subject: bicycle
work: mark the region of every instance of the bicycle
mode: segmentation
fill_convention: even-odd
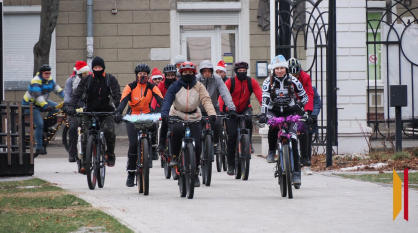
[[[180,194],[181,197],[186,197],[186,195],[188,199],[193,199],[194,193],[194,187],[196,167],[195,154],[195,142],[194,138],[191,138],[190,125],[192,122],[185,121],[181,119],[175,118],[169,118],[168,122],[169,124],[178,123],[182,123],[185,127],[185,134],[182,140],[182,144],[179,155],[179,165],[173,167],[176,173],[179,177],[178,182]]]
[[[202,130],[201,145],[202,143],[202,151],[200,161],[201,165],[202,183],[206,185],[206,186],[210,186],[212,173],[212,165],[214,148],[213,141],[213,135],[211,127],[211,125],[209,122],[209,118],[210,117],[206,116],[201,118],[201,122],[204,127]]]
[[[216,154],[216,167],[218,172],[222,172],[222,168],[224,172],[225,171],[227,170],[227,139],[228,141],[226,130],[226,115],[219,115],[216,117],[220,117],[222,122],[221,125],[220,133],[219,138],[219,145],[218,145],[220,148],[219,154]]]
[[[277,144],[276,148],[279,156],[276,162],[276,168],[274,174],[275,178],[278,178],[278,183],[280,186],[281,197],[285,197],[288,195],[289,200],[293,198],[292,187],[292,178],[294,170],[293,153],[290,138],[289,128],[291,123],[296,123],[299,121],[306,121],[298,115],[291,115],[287,117],[274,117],[268,120],[268,124],[273,127],[277,127],[279,128]],[[294,185],[297,190],[300,186],[298,185]]]
[[[245,125],[245,118],[250,117],[257,116],[259,115],[237,115],[239,122],[237,131],[238,131],[236,147],[235,154],[235,179],[248,180],[249,176],[250,161],[251,157],[250,129],[247,129]]]
[[[88,137],[86,148],[85,163],[86,172],[87,176],[87,180],[88,186],[90,190],[94,190],[97,182],[99,188],[103,188],[105,182],[106,164],[105,149],[106,144],[104,135],[101,124],[100,125],[99,117],[108,116],[113,116],[113,113],[107,112],[80,112],[75,114],[78,117],[86,116],[78,121],[85,123],[86,117],[91,117],[91,122],[89,131],[83,133],[87,133]]]

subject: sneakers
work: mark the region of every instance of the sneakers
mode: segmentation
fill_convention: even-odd
[[[79,172],[80,173],[84,175],[86,175],[86,170],[84,166],[82,166]]]
[[[110,156],[106,155],[107,166],[109,167],[113,167],[115,164],[115,158],[114,154],[113,156]]]
[[[310,168],[308,167],[303,167],[303,174],[306,175],[313,175],[313,174]]]
[[[300,160],[300,164],[302,164],[302,166],[311,166],[311,162],[308,158],[304,157],[301,156]]]
[[[200,187],[200,182],[198,174],[195,174],[195,180],[194,187]]]
[[[234,175],[234,171],[235,167],[234,165],[228,165],[227,174],[231,176]]]
[[[135,172],[128,172],[128,178],[127,176],[126,186],[128,187],[132,187],[136,184],[134,184],[135,176]]]
[[[255,153],[255,151],[252,144],[251,145],[251,154]]]
[[[301,183],[301,176],[300,172],[293,172],[293,184],[296,185],[300,185]]]
[[[159,144],[156,151],[159,152],[164,152],[165,148],[166,147],[162,144]]]
[[[39,149],[36,149],[35,153],[34,154],[34,158],[35,158],[39,155],[46,155],[47,153],[47,151],[43,148]]]
[[[178,166],[178,164],[177,157],[174,155],[173,155],[169,164],[170,167],[177,166]]]
[[[272,151],[269,150],[267,158],[267,162],[270,163],[274,163],[275,161],[275,156],[276,154],[274,150]]]
[[[158,154],[155,148],[154,147],[153,152],[152,160],[158,160],[159,156],[158,158]]]
[[[73,156],[69,155],[69,162],[71,163],[76,162],[76,156]]]

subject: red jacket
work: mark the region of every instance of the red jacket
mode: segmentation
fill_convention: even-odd
[[[158,88],[160,91],[164,99],[166,93],[168,89],[165,85],[164,82],[165,81],[163,81],[159,83]],[[156,109],[156,107],[160,107],[157,102],[155,98],[154,97],[151,103],[151,107],[154,109]]]
[[[309,98],[308,102],[304,107],[305,111],[311,111],[312,113],[313,109],[314,93],[311,81],[311,79],[310,75],[305,72],[301,70],[298,80],[302,83],[303,87]]]
[[[235,106],[236,106],[236,113],[240,113],[245,110],[246,107],[251,107],[250,100],[249,102],[250,97],[250,93],[248,88],[247,79],[243,80],[245,81],[240,81],[235,75],[235,85],[233,93],[231,93],[231,96]],[[262,96],[262,91],[259,84],[255,79],[251,79],[252,89],[253,87],[253,91],[261,106]],[[220,108],[222,109],[224,105],[224,102],[220,95],[218,99],[218,100]],[[227,87],[229,91],[231,87],[231,81],[229,78],[225,83]]]

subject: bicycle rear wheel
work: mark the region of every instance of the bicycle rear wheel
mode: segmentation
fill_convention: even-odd
[[[286,179],[286,184],[287,188],[288,198],[291,199],[293,198],[292,187],[292,173],[290,161],[290,149],[288,144],[287,144],[283,146],[283,161],[285,169]]]
[[[139,173],[138,171],[139,177],[139,186],[138,184],[139,193],[144,193],[144,195],[148,195],[149,193],[149,142],[147,138],[143,138],[138,144],[138,161],[140,165],[138,168],[138,164],[137,166],[137,170],[139,168]]]
[[[186,190],[187,194],[186,195],[188,199],[193,199],[194,193],[195,174],[196,170],[196,165],[194,149],[193,145],[190,143],[188,143],[183,158],[183,164],[185,168],[185,172],[184,173],[186,185]]]
[[[240,157],[239,159],[239,153],[241,149],[241,140],[238,144],[237,142],[235,153],[235,179],[241,179],[242,173],[242,164],[241,166],[242,161]]]
[[[87,143],[86,154],[86,167],[87,181],[89,188],[89,189],[94,190],[96,185],[96,168],[95,159],[97,156],[96,136],[94,135],[90,135],[90,136]]]
[[[167,159],[167,155],[165,154],[166,155],[162,155],[165,157],[161,159],[165,159],[163,161],[164,171],[165,177],[166,179],[170,179],[171,177],[171,169],[172,169],[169,165],[169,163]]]
[[[249,176],[250,161],[251,157],[250,148],[250,144],[249,135],[247,134],[243,134],[241,140],[241,165],[242,179],[244,180],[248,180]]]
[[[220,149],[219,152],[219,154],[216,154],[216,167],[218,172],[221,172],[222,170],[222,169],[224,158],[223,159],[224,154],[223,154],[225,150],[225,139],[223,130],[221,128],[221,131],[219,137],[219,145],[218,145]]]
[[[278,183],[280,187],[280,192],[282,197],[286,197],[287,195],[286,177],[283,173],[282,165],[283,161],[283,156],[280,155],[280,150],[277,150],[277,155],[278,153],[279,157],[276,163],[276,170],[278,177]]]
[[[105,161],[106,163],[105,150],[105,146],[106,144],[105,139],[103,136],[101,143],[101,147],[99,156],[96,164],[97,164],[97,171],[98,187],[103,189],[105,181],[106,166]]]
[[[69,152],[69,143],[68,145],[69,139],[69,133],[68,135],[69,125],[66,123],[64,123],[64,125],[62,133],[62,142],[67,152]]]

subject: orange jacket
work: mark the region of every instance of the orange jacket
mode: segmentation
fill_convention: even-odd
[[[150,112],[150,104],[153,97],[156,99],[159,105],[162,105],[163,97],[158,87],[151,83],[143,84],[139,84],[135,81],[126,86],[123,91],[122,95],[121,102],[116,112],[122,113],[129,100],[129,106],[132,111],[128,111],[128,114],[138,115],[139,114],[146,114]]]

